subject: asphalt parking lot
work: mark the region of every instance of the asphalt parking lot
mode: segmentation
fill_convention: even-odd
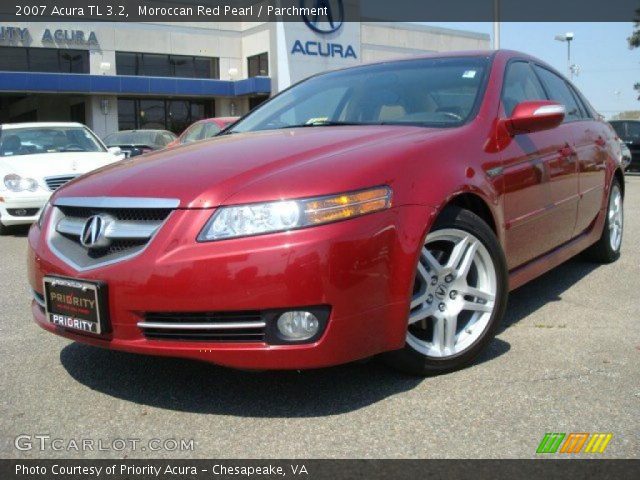
[[[2,364],[0,371],[0,457],[7,458],[143,458],[151,456],[172,458],[429,457],[532,457],[545,432],[606,432],[614,435],[603,457],[640,458],[640,180],[640,176],[628,176],[622,258],[613,265],[597,266],[576,258],[511,294],[505,325],[487,352],[472,367],[456,373],[424,379],[403,376],[374,361],[308,372],[242,372],[190,361],[147,357],[108,351],[73,343],[45,332],[32,323],[25,267],[26,232],[23,228],[0,240],[0,352]],[[40,451],[35,441],[32,450],[18,451],[13,442],[19,434],[44,435],[69,440],[93,439],[113,448],[115,439],[140,439],[137,450]],[[193,439],[193,450],[177,451],[143,449],[150,439]]]

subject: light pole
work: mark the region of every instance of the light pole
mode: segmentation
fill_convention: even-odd
[[[494,11],[493,34],[493,48],[496,50],[500,49],[500,19],[499,12],[500,6],[499,4],[500,0],[494,0]]]
[[[571,62],[571,43],[574,38],[574,32],[566,32],[568,33],[560,34],[555,36],[555,40],[567,43],[567,66],[569,75],[571,80],[573,80],[573,74],[574,70],[573,66]]]

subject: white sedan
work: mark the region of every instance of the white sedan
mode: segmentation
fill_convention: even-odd
[[[0,125],[0,235],[6,232],[7,227],[13,225],[30,224],[37,220],[40,211],[54,190],[78,176],[123,158],[119,148],[108,149],[90,129],[80,123],[21,123]]]

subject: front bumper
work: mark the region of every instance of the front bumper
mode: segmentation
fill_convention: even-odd
[[[412,289],[415,264],[423,237],[434,216],[432,208],[418,206],[405,206],[337,223],[289,232],[199,244],[194,239],[211,214],[212,210],[176,210],[140,255],[120,262],[84,271],[76,271],[51,252],[39,228],[33,226],[29,235],[29,282],[35,291],[42,295],[42,276],[51,274],[107,282],[111,331],[103,337],[91,337],[57,327],[47,322],[42,307],[34,301],[31,308],[36,322],[46,330],[83,343],[136,353],[197,359],[234,367],[253,369],[299,369],[320,367],[344,363],[402,347],[405,341],[409,298]],[[297,308],[320,305],[329,306],[331,313],[323,335],[311,344],[275,345],[264,342],[215,342],[154,339],[145,337],[138,324],[148,312],[231,312]]]
[[[0,222],[5,226],[30,224],[35,222],[38,218],[40,211],[49,199],[50,194],[29,196],[21,196],[11,197],[1,193],[2,200],[0,203]],[[35,214],[21,215],[17,215],[16,212],[21,210],[36,212]]]

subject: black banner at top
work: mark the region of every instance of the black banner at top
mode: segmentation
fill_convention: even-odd
[[[640,19],[640,0],[261,0],[58,0],[54,2],[47,0],[2,0],[0,7],[0,22],[67,21],[146,22],[162,21],[179,22],[238,22],[299,21],[303,19],[313,22],[335,23],[364,21],[393,22],[403,21],[418,22],[439,22],[443,21],[472,22],[484,21],[525,22],[628,22]]]

